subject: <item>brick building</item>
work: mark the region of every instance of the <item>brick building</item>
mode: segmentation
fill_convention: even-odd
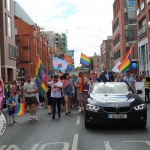
[[[23,68],[25,68],[27,72],[27,74],[29,74],[33,77],[35,77],[36,58],[37,54],[39,56],[43,65],[47,72],[50,70],[51,70],[50,65],[50,59],[48,51],[48,43],[45,36],[44,32],[41,31],[39,26],[35,25],[30,25],[19,17],[15,16],[15,33],[16,45],[18,48],[19,55],[17,59],[17,67],[18,69]]]
[[[121,61],[122,62],[126,54],[129,50],[133,43],[134,43],[134,48],[132,56],[132,61],[138,63],[137,42],[137,38],[136,19],[135,0],[114,0],[113,7],[113,12],[112,31],[113,48],[114,60],[114,64],[115,64],[119,61]],[[136,73],[138,71],[136,70],[135,70]],[[132,71],[134,72],[134,70]]]
[[[101,62],[101,56],[99,55],[95,52],[94,54],[93,61],[93,69],[99,71],[99,72],[102,71],[101,64],[100,66]]]
[[[4,81],[11,81],[14,79],[16,79],[16,50],[15,43],[14,26],[14,4],[12,0],[0,0],[0,75]]]
[[[136,4],[137,18],[137,23],[138,39],[138,45],[139,61],[139,73],[140,75],[143,74],[148,77],[150,76],[150,20],[150,0],[136,0]]]
[[[108,70],[111,70],[113,66],[113,62],[112,58],[113,60],[113,55],[111,54],[112,52],[112,38],[113,37],[109,36],[108,35],[107,40],[103,40],[103,41],[100,48],[101,58],[101,66],[102,66],[106,65],[108,68]]]

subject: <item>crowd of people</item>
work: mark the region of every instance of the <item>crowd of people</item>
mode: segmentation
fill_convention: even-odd
[[[149,98],[149,94],[150,82],[149,77],[145,78],[142,74],[141,76],[131,75],[130,71],[129,70],[124,74],[108,72],[107,70],[107,66],[103,66],[103,71],[100,75],[100,73],[93,70],[89,73],[85,73],[81,72],[80,71],[78,75],[69,76],[71,75],[69,73],[49,75],[46,75],[46,79],[45,84],[47,85],[48,89],[47,94],[46,92],[43,96],[39,94],[39,90],[37,87],[35,78],[31,78],[28,74],[25,79],[21,79],[20,81],[13,80],[15,81],[3,83],[3,79],[0,79],[0,104],[2,104],[2,101],[7,101],[8,112],[9,118],[9,124],[13,123],[17,123],[13,114],[14,114],[15,106],[17,104],[26,102],[27,108],[25,109],[29,110],[30,115],[30,119],[29,120],[37,121],[38,119],[36,115],[36,112],[37,108],[41,108],[42,103],[43,104],[45,108],[47,106],[49,115],[52,114],[52,119],[56,119],[56,112],[58,112],[58,117],[61,117],[61,111],[64,110],[66,115],[72,114],[71,113],[71,109],[79,106],[80,112],[84,112],[84,104],[86,100],[86,95],[85,95],[80,92],[81,80],[82,75],[84,74],[85,81],[85,85],[84,88],[90,92],[93,88],[93,84],[99,82],[126,82],[135,89],[135,83],[138,82],[144,82],[145,86],[145,102],[148,98],[148,102],[150,101]]]

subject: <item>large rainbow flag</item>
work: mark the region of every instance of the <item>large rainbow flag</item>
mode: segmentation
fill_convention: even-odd
[[[80,65],[81,64],[84,66],[90,66],[90,62],[91,64],[90,60],[85,54],[81,53],[80,61]]]
[[[132,45],[129,51],[126,55],[123,61],[118,67],[118,68],[120,72],[124,72],[128,70],[131,70],[132,66],[132,62],[131,57],[134,46],[135,45]]]
[[[37,55],[36,60],[36,80],[37,86],[41,95],[42,95],[48,91],[47,85],[45,83],[45,72],[42,64],[39,57]]]

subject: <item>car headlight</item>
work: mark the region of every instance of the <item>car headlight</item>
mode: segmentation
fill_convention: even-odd
[[[88,104],[86,104],[86,109],[88,110],[92,110],[97,111],[101,108],[99,107],[94,105]]]
[[[135,106],[134,109],[137,110],[141,110],[146,108],[146,105],[144,104],[140,104],[142,105]]]

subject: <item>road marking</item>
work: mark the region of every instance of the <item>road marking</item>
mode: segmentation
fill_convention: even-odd
[[[19,150],[19,148],[15,145],[11,145],[5,150],[13,150],[11,149],[15,150]]]
[[[150,108],[148,107],[146,108],[150,110]]]
[[[81,116],[77,116],[77,119],[76,124],[80,124],[80,120]]]
[[[150,141],[123,141],[121,142],[125,142],[138,143],[146,143],[150,148]]]
[[[62,150],[69,150],[69,143],[65,142],[56,142],[54,143],[47,143],[42,145],[39,150],[44,150],[46,146],[54,144],[64,144],[64,146]]]
[[[4,146],[0,146],[0,150],[4,150],[7,146],[8,145],[2,145]]]
[[[72,150],[77,150],[78,144],[78,134],[74,134],[73,142],[72,146]]]
[[[34,144],[34,146],[29,150],[36,150],[39,145],[40,144]]]
[[[106,150],[113,150],[110,145],[109,141],[104,141],[104,143]]]

